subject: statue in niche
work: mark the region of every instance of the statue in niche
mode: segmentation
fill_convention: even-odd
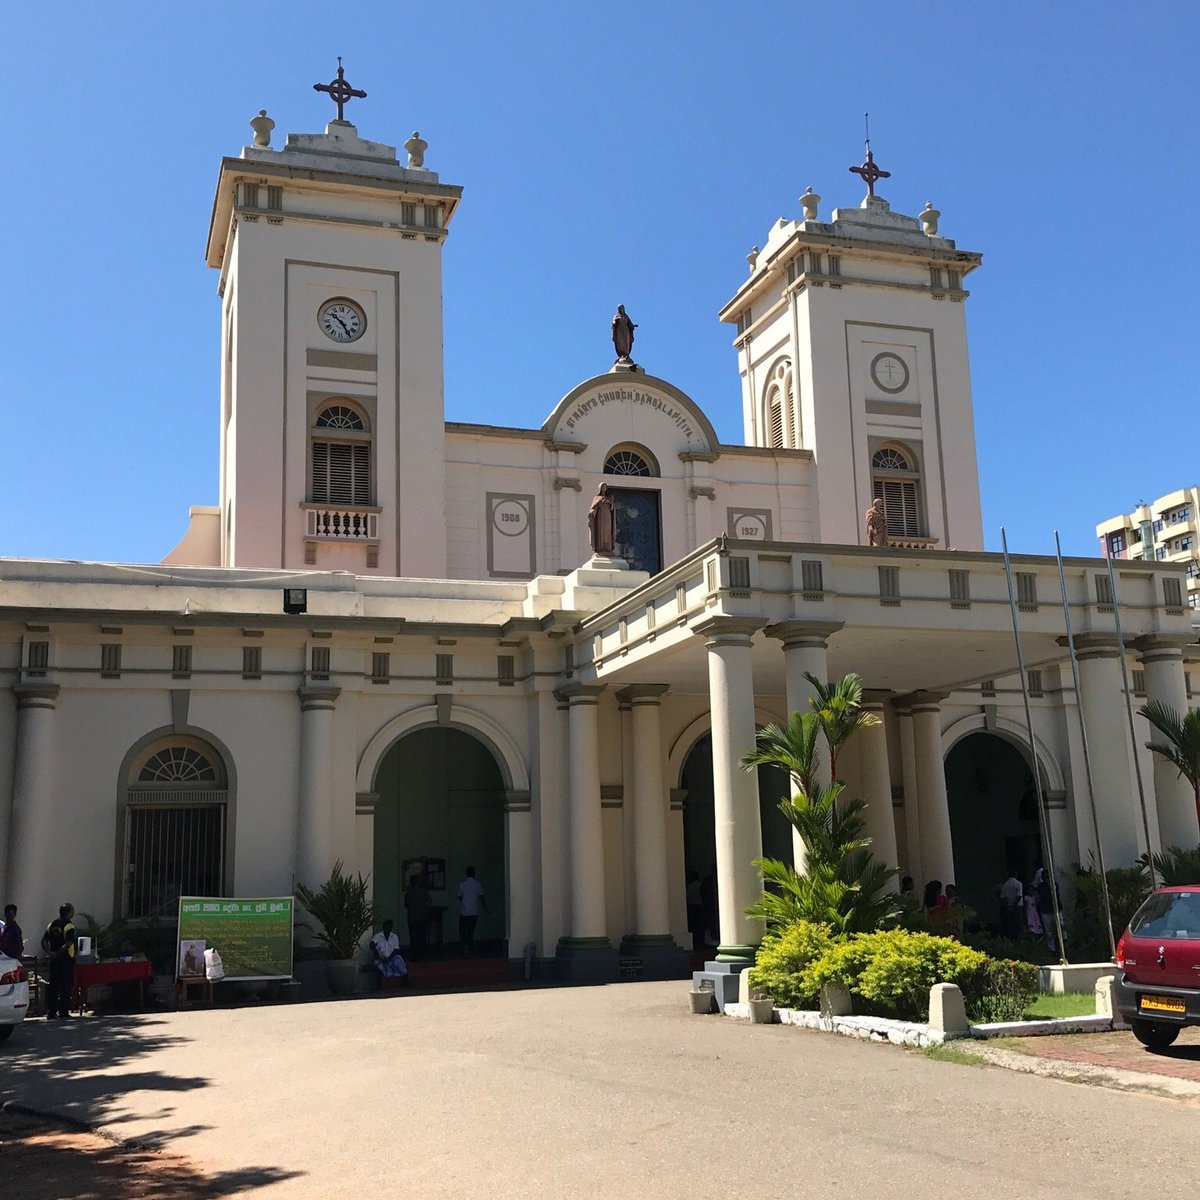
[[[626,313],[623,304],[618,306],[617,312],[612,319],[612,338],[618,361],[627,363],[631,362],[631,355],[634,338],[634,331],[637,327]]]
[[[888,545],[888,539],[887,522],[883,500],[876,498],[865,515],[869,546],[875,546],[884,547]]]
[[[615,505],[608,493],[608,484],[601,483],[590,507],[587,518],[590,544],[594,556],[612,556],[615,551]]]

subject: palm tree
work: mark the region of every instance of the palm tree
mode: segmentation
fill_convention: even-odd
[[[855,675],[826,686],[809,677],[819,689],[810,713],[791,713],[786,726],[769,725],[758,733],[755,748],[742,756],[742,767],[751,771],[762,765],[782,767],[797,781],[797,794],[778,805],[805,846],[805,873],[801,876],[792,866],[771,858],[755,860],[766,886],[760,900],[748,911],[774,929],[801,919],[826,924],[839,933],[870,931],[894,919],[899,910],[899,899],[888,886],[899,872],[874,859],[870,852],[871,839],[865,834],[865,802],[860,799],[842,800],[844,784],[834,779],[827,788],[817,780],[822,733],[834,758],[837,750],[855,730],[878,724],[878,718],[857,708],[861,700],[861,682]]]
[[[1142,706],[1138,712],[1165,737],[1165,742],[1146,742],[1147,748],[1171,762],[1192,785],[1198,817],[1200,821],[1200,710],[1190,710],[1182,715],[1170,706],[1158,701],[1152,701]]]
[[[809,698],[809,706],[818,718],[829,748],[831,778],[836,779],[836,757],[839,750],[852,734],[862,729],[878,726],[880,722],[879,716],[862,709],[862,680],[857,674],[851,673],[836,681],[824,682],[809,672],[804,676],[815,690],[817,695]]]

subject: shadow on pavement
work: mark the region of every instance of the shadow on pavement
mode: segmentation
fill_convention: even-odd
[[[21,1171],[22,1196],[124,1197],[211,1196],[237,1194],[295,1174],[269,1166],[205,1176],[184,1159],[165,1159],[189,1175],[188,1188],[201,1181],[208,1190],[189,1190],[153,1183],[159,1190],[135,1191],[114,1184],[123,1171],[145,1172],[149,1187],[162,1150],[175,1140],[202,1131],[206,1126],[180,1126],[175,1119],[188,1093],[210,1085],[206,1077],[135,1069],[138,1060],[170,1048],[191,1045],[196,1039],[165,1032],[165,1022],[152,1018],[95,1017],[64,1021],[26,1020],[0,1048],[0,1127],[6,1176],[10,1159],[35,1162],[37,1167]],[[72,1165],[81,1138],[91,1139],[83,1155],[95,1175],[92,1191],[88,1173]],[[136,1119],[140,1127],[136,1140],[119,1144],[122,1125]],[[161,1094],[163,1104],[155,1111],[145,1112],[144,1096]],[[143,1098],[135,1119],[125,1101],[134,1092]],[[69,1130],[35,1115],[50,1113],[70,1124]],[[31,1180],[46,1184],[47,1191],[31,1191],[24,1185]],[[164,1127],[146,1130],[146,1122],[160,1119]],[[25,1132],[13,1140],[13,1121]],[[104,1127],[107,1137],[83,1131]]]
[[[145,1147],[127,1148],[95,1134],[66,1129],[37,1117],[8,1110],[0,1113],[0,1148],[7,1180],[19,1182],[19,1195],[25,1200],[58,1200],[67,1195],[79,1200],[108,1200],[118,1196],[125,1200],[196,1200],[238,1195],[293,1177],[298,1173],[268,1167],[206,1173],[189,1160],[159,1154]]]

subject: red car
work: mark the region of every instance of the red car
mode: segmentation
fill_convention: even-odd
[[[1116,1006],[1121,1017],[1131,1025],[1135,1037],[1152,1052],[1162,1052],[1172,1045],[1183,1027],[1200,1024],[1200,885],[1157,889],[1140,908],[1118,942],[1116,956],[1118,970]]]

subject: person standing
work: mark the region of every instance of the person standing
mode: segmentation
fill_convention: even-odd
[[[24,952],[24,939],[22,931],[16,920],[18,908],[15,904],[10,903],[5,906],[3,923],[0,927],[0,955],[6,955],[11,958],[19,960]]]
[[[424,885],[420,874],[414,874],[410,879],[404,895],[404,905],[406,910],[409,935],[410,954],[414,958],[423,957],[428,946],[429,924],[432,905],[431,895]]]
[[[1021,935],[1024,910],[1023,906],[1024,888],[1014,870],[1000,887],[999,892],[1001,907],[1001,921],[1003,935],[1011,940],[1018,940]]]
[[[1036,907],[1048,949],[1053,955],[1058,953],[1055,931],[1054,904],[1054,895],[1051,883],[1044,868],[1039,868],[1033,879],[1033,887],[1036,893]]]
[[[484,890],[482,886],[475,877],[475,868],[469,865],[466,869],[466,874],[458,889],[460,946],[464,955],[471,953],[474,941],[474,931],[481,911],[488,911]]]
[[[41,941],[42,949],[50,956],[47,1018],[52,1019],[67,1019],[73,990],[77,932],[73,923],[74,907],[68,902],[60,906],[59,917],[49,923]]]

